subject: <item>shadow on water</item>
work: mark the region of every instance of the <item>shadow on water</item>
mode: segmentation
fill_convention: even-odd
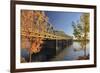
[[[80,47],[79,42],[75,41],[74,40],[73,44],[68,47],[64,48],[59,54],[56,54],[57,51],[52,48],[44,48],[38,53],[33,53],[32,56],[32,62],[39,62],[52,61],[63,61],[76,60],[80,57],[84,56],[84,51],[79,49]],[[29,62],[29,52],[25,49],[21,49],[21,57],[24,57],[27,62]],[[89,55],[89,46],[90,48],[89,44],[89,42],[86,46],[87,48],[86,49],[88,57]]]
[[[56,53],[57,52],[50,48],[43,48],[40,52],[36,53],[33,53],[32,56],[32,62],[39,62],[44,61],[42,62],[49,61],[50,61],[51,57],[52,59],[53,57]],[[20,50],[23,51],[21,53],[21,57],[25,58],[26,61],[29,62],[29,52],[25,49]]]

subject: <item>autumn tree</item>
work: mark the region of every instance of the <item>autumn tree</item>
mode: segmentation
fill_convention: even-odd
[[[43,12],[39,11],[26,10],[22,10],[21,13],[21,40],[24,40],[20,42],[23,42],[20,44],[22,44],[21,48],[23,48],[23,47],[29,51],[29,62],[33,61],[32,60],[32,54],[34,53],[38,53],[39,51],[40,53],[41,47],[42,49],[41,44],[43,44],[43,38],[38,36],[36,36],[38,32],[39,33],[43,31],[45,31],[47,30],[43,27],[46,25],[43,25],[47,23],[45,22],[43,16]]]
[[[86,56],[86,46],[88,42],[87,41],[89,37],[89,14],[88,13],[84,13],[80,16],[80,20],[75,23],[76,22],[72,22],[72,25],[74,29],[74,32],[73,33],[75,38],[80,41],[80,45],[82,50],[84,50],[84,56]]]

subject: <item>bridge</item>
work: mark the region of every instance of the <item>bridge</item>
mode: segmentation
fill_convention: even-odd
[[[72,39],[72,37],[70,36],[66,36],[68,35],[64,36],[58,35],[46,32],[32,32],[34,31],[29,32],[29,35],[27,35],[27,31],[25,31],[22,29],[21,28],[22,33],[21,31],[21,36],[25,36],[34,37],[41,37],[46,39],[50,39],[53,40],[51,39],[55,40],[53,39],[60,40],[65,40]]]
[[[40,51],[42,45],[42,49],[41,53],[42,51],[44,55],[44,52],[46,52],[48,53],[43,56],[47,56],[49,55],[51,57],[55,55],[56,55],[57,52],[60,51],[66,47],[72,44],[72,41],[73,37],[66,34],[63,31],[55,30],[53,26],[48,20],[49,19],[45,14],[43,11],[39,11],[27,10],[21,10],[21,48],[27,48],[30,52],[31,53],[31,52],[36,53]],[[38,37],[44,38],[40,40]],[[31,60],[31,55],[30,56],[30,62]],[[40,43],[43,42],[45,43]],[[28,38],[28,42],[27,40]]]
[[[65,33],[54,29],[53,25],[50,23],[48,19],[49,19],[45,14],[43,11],[38,11],[26,10],[22,10],[21,13],[21,35],[23,36],[36,37],[40,37],[48,39],[65,40],[72,39],[72,37],[66,34]]]

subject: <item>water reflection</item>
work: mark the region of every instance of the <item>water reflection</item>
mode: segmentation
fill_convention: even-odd
[[[58,55],[52,60],[56,60],[59,61],[62,60],[77,60],[80,56],[84,56],[84,51],[79,49],[80,47],[79,42],[72,42],[74,43],[70,46],[66,48]],[[85,54],[89,55],[89,43],[85,46],[87,47],[86,50],[87,53]]]
[[[46,51],[41,51],[41,52],[36,54],[32,56],[32,62],[36,62],[41,61],[41,62],[46,61],[65,61],[72,60],[76,60],[80,57],[83,57],[84,55],[84,51],[79,49],[80,47],[79,42],[73,42],[73,44],[68,47],[67,47],[64,49],[58,54],[54,57],[50,59],[49,57],[51,57],[50,52],[50,47],[49,49],[45,48],[47,49],[43,49]],[[21,51],[21,55],[24,59],[25,57],[25,59],[28,63],[29,59],[29,53],[26,49],[22,49]],[[90,48],[89,43],[85,46],[88,47],[86,49],[86,53],[88,57],[89,55],[89,46]],[[48,51],[48,52],[47,53],[47,51]]]

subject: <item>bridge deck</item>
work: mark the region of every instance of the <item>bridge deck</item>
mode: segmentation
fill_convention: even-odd
[[[57,35],[51,33],[41,32],[40,33],[34,32],[30,32],[30,35],[29,36],[32,37],[41,37],[49,39],[54,39],[61,40],[65,40],[72,39],[72,37],[67,36],[69,37],[65,37]],[[21,31],[21,35],[24,36],[28,36],[26,33],[24,30],[22,33]]]

